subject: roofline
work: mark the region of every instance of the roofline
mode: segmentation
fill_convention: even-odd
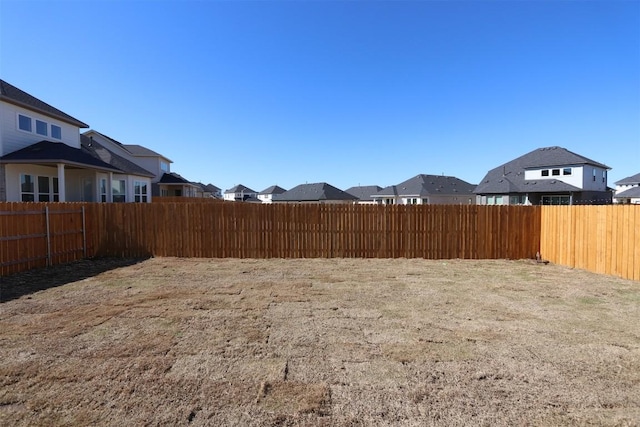
[[[72,166],[76,166],[84,168],[118,173],[119,174],[136,175],[138,174],[132,174],[121,170],[114,167],[110,167],[110,168],[93,165],[61,159],[40,159],[36,160],[32,159],[16,160],[4,160],[0,159],[0,163],[5,164],[30,164],[34,165],[43,164],[63,164]]]
[[[66,123],[71,124],[80,128],[89,128],[89,125],[79,120],[72,117],[73,120],[44,110],[22,102],[6,96],[0,93],[0,100],[8,103],[13,104],[32,111],[36,111],[46,116],[55,118]]]

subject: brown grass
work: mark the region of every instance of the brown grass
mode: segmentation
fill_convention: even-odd
[[[102,261],[84,261],[73,266],[3,278],[0,311],[0,425],[232,425],[265,426],[450,425],[640,425],[640,283],[555,266],[516,261],[314,259],[310,260],[222,260],[155,258],[109,270]]]

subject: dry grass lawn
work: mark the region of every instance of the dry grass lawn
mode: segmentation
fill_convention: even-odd
[[[640,283],[566,268],[521,261],[319,259],[265,260],[155,258],[115,268],[110,260],[84,261],[71,266],[2,278],[0,313],[0,425],[195,425],[281,426],[570,425],[640,425]]]

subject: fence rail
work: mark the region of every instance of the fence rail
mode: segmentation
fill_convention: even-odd
[[[116,203],[103,204],[45,203],[0,203],[0,274],[4,275],[31,268],[72,261],[83,257],[104,256],[128,257],[147,256],[270,258],[359,257],[366,258],[489,259],[504,258],[509,259],[532,258],[539,250],[544,258],[559,264],[640,280],[640,206],[552,206],[402,205],[398,206],[306,204],[192,203],[165,202],[152,204]],[[50,251],[46,243],[46,220],[42,212],[50,206]]]

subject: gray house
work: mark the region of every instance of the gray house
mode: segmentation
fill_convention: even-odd
[[[475,196],[473,193],[475,186],[463,180],[452,176],[420,174],[399,184],[386,187],[373,195],[374,201],[379,204],[475,204]]]
[[[274,195],[281,194],[287,191],[283,188],[277,185],[273,185],[258,193],[257,198],[263,202],[261,203],[272,203],[272,199]]]
[[[377,193],[382,190],[382,187],[375,185],[371,185],[367,186],[354,186],[344,191],[358,198],[357,203],[360,204],[374,204],[375,202],[373,196]]]
[[[356,197],[327,183],[323,183],[301,184],[281,194],[274,195],[272,199],[273,203],[310,203],[353,204],[357,199]]]
[[[639,173],[632,176],[624,178],[616,182],[616,188],[614,198],[616,203],[627,204],[640,204],[640,173]]]
[[[537,149],[489,171],[475,189],[479,204],[494,205],[525,205],[530,204],[539,205],[604,204],[611,203],[612,195],[607,186],[607,171],[611,169],[605,165],[560,147],[555,146]]]

